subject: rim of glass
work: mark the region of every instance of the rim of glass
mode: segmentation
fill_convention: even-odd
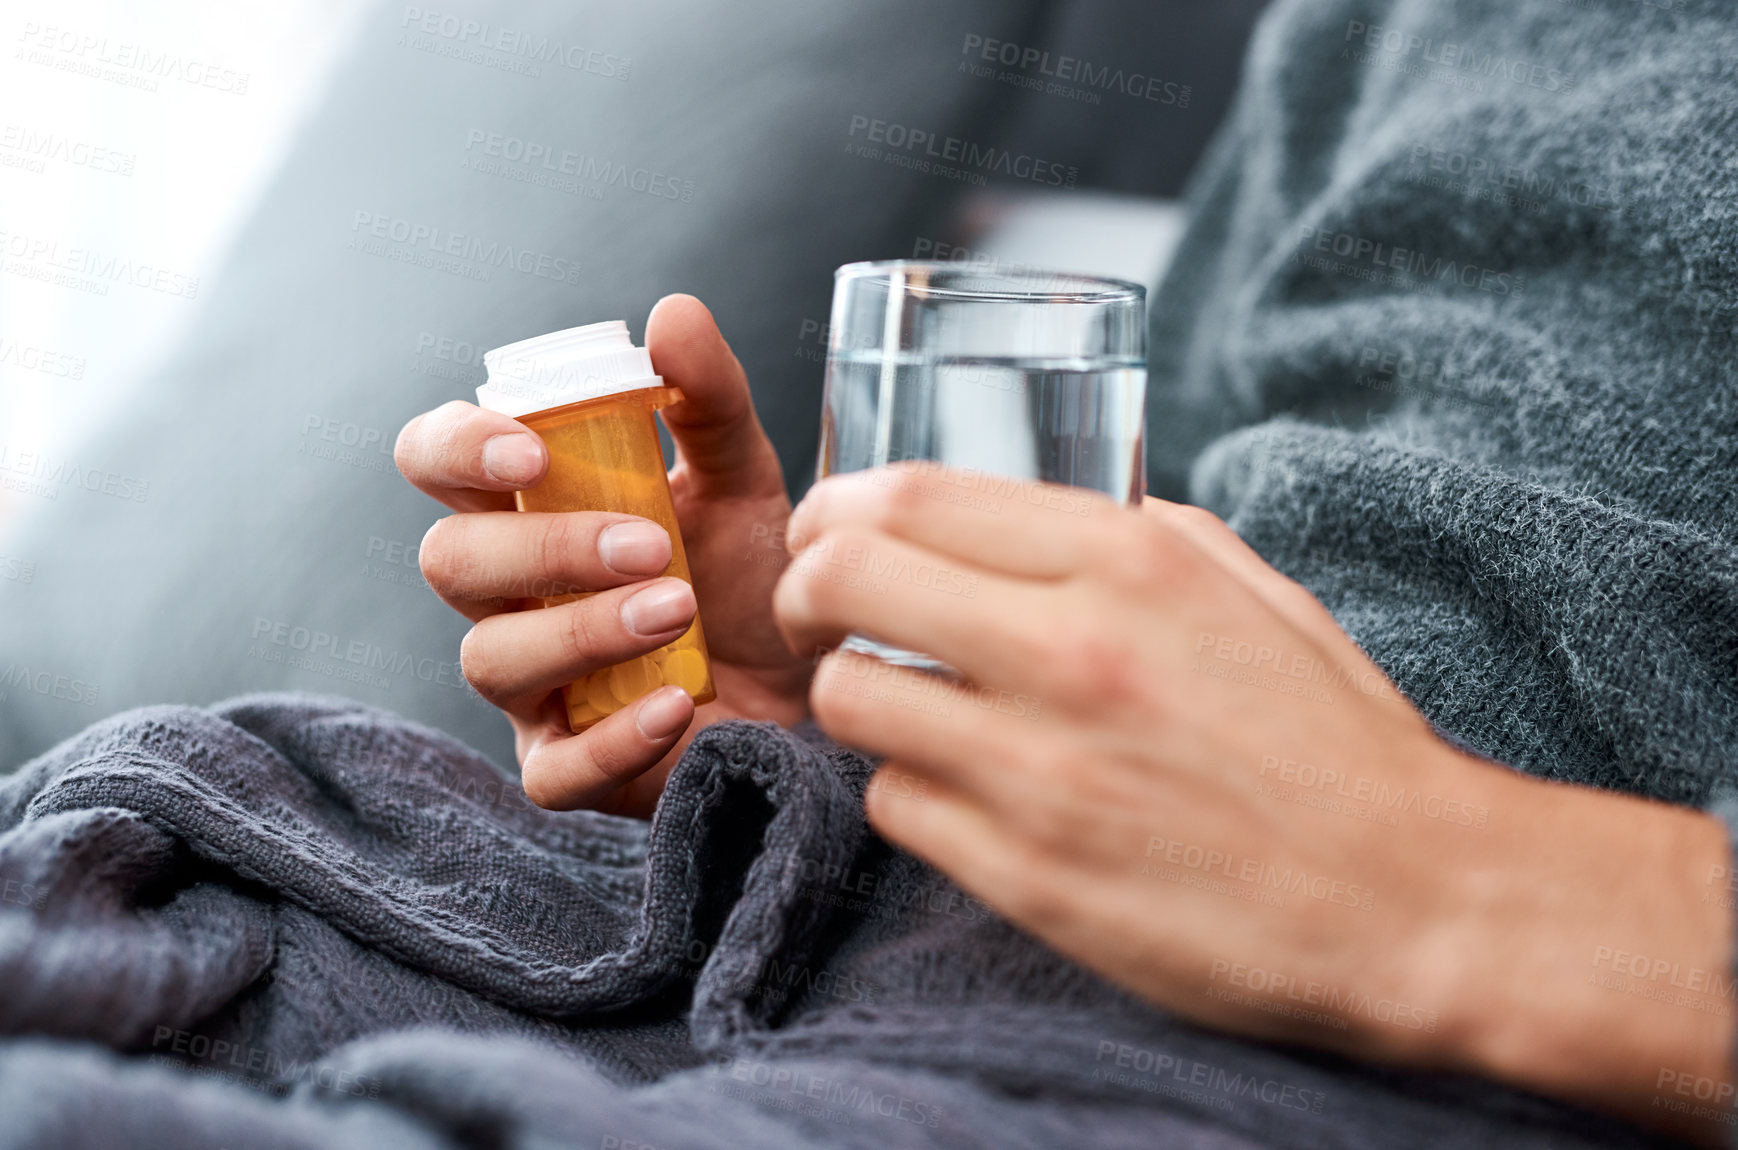
[[[936,298],[981,301],[1107,304],[1145,300],[1145,285],[1108,277],[1003,261],[958,261],[897,259],[853,262],[836,268],[835,281],[851,279],[879,279],[891,285],[892,272],[917,269],[963,276],[977,275],[991,279],[1004,278],[1016,283],[1023,279],[1076,286],[1065,290],[1047,290],[1039,286],[1004,291],[939,287],[932,284],[905,285],[909,294]]]

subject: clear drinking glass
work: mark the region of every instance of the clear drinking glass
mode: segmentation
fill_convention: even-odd
[[[975,474],[1086,487],[1137,504],[1145,490],[1144,407],[1146,380],[1146,289],[1134,283],[1006,265],[895,260],[848,264],[837,269],[830,321],[818,477],[911,460],[934,461]],[[901,665],[949,675],[952,670],[936,659],[879,642],[869,635],[852,635],[843,646]]]

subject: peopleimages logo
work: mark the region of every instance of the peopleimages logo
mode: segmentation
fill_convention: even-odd
[[[1682,963],[1667,958],[1650,956],[1604,945],[1595,946],[1592,964],[1595,969],[1607,969],[1616,974],[1657,983],[1663,980],[1670,987],[1696,994],[1706,994],[1728,999],[1738,999],[1738,981],[1728,977],[1728,972],[1694,967],[1684,967]]]
[[[353,215],[349,248],[439,270],[456,270],[460,266],[486,280],[493,269],[506,268],[524,274],[568,284],[579,284],[580,266],[578,261],[461,233],[424,222],[358,209]]]
[[[409,674],[418,680],[472,692],[459,664],[386,648],[367,640],[346,637],[314,628],[256,616],[252,626],[248,653],[251,657],[345,680],[383,688],[392,686],[386,675]]]
[[[1199,631],[1194,650],[1198,664],[1202,655],[1224,664],[1232,664],[1331,688],[1356,690],[1367,696],[1387,701],[1404,700],[1378,671],[1368,668],[1356,670],[1342,666],[1332,667],[1307,653],[1291,652],[1236,637]],[[1332,696],[1326,696],[1323,701],[1332,702]]]
[[[18,38],[25,45],[16,58],[66,71],[122,82],[154,93],[160,80],[174,80],[228,94],[246,95],[251,74],[129,41],[111,41],[110,37],[26,21]]]
[[[631,62],[628,57],[578,44],[569,44],[547,35],[505,27],[407,5],[399,24],[404,33],[421,39],[402,40],[413,48],[478,63],[519,65],[502,69],[537,76],[537,65],[554,64],[575,71],[626,81],[630,78]],[[482,56],[482,52],[497,53],[503,60],[496,62]]]
[[[1356,234],[1313,227],[1300,224],[1300,246],[1293,256],[1293,261],[1318,270],[1333,272],[1415,291],[1426,290],[1439,283],[1449,283],[1499,296],[1523,294],[1526,284],[1526,276],[1431,254],[1370,239]]]
[[[326,1090],[357,1097],[378,1098],[381,1084],[379,1079],[324,1064],[287,1059],[268,1049],[237,1043],[203,1034],[160,1025],[154,1028],[152,1050],[172,1054],[195,1063],[232,1070],[278,1093],[286,1093],[296,1084],[314,1085]]]
[[[571,190],[558,177],[571,177],[588,185],[612,186],[660,199],[692,202],[695,190],[695,182],[643,167],[636,167],[552,144],[473,128],[466,132],[467,165],[486,174],[510,175],[510,169],[485,161],[503,161],[527,170],[530,174],[524,182],[541,183],[539,176],[555,178],[551,185],[561,190]]]
[[[963,38],[961,70],[980,78],[994,78],[1000,82],[1094,104],[1101,103],[1097,92],[1112,92],[1186,110],[1190,105],[1192,86],[1143,72],[1092,63],[1088,60],[977,34],[968,34]],[[1000,72],[986,65],[1000,65],[1009,71]]]
[[[1167,877],[1159,864],[1218,877],[1289,894],[1300,894],[1319,901],[1366,911],[1373,910],[1374,889],[1313,873],[1289,864],[1284,866],[1160,836],[1150,836],[1142,873]]]
[[[1549,201],[1558,200],[1575,207],[1604,211],[1620,211],[1624,202],[1612,185],[1579,181],[1513,164],[1497,164],[1484,157],[1429,143],[1417,143],[1411,148],[1405,180],[1414,184],[1501,203],[1536,213],[1544,211]]]
[[[1300,980],[1293,976],[1223,959],[1214,959],[1210,970],[1208,995],[1224,1001],[1232,1001],[1215,986],[1223,976],[1226,985],[1262,996],[1250,1003],[1281,999],[1314,1007],[1320,1007],[1336,1020],[1352,1015],[1406,1029],[1436,1032],[1439,1020],[1439,1012],[1397,1000],[1375,997],[1365,992],[1349,990],[1313,980]],[[1342,1020],[1336,1030],[1345,1028]]]
[[[394,460],[395,436],[385,430],[316,414],[304,416],[298,454],[345,464],[367,470],[385,473],[396,472]]]
[[[764,980],[759,984],[760,988],[786,995],[797,994],[814,994],[846,1001],[874,1004],[876,995],[880,988],[876,984],[854,977],[827,970],[816,971],[799,964],[782,964],[774,957],[768,960]]]
[[[1392,59],[1439,67],[1452,74],[1463,74],[1468,77],[1497,79],[1550,92],[1565,92],[1574,87],[1574,78],[1569,74],[1519,56],[1513,56],[1443,38],[1430,36],[1395,27],[1349,20],[1343,42],[1374,52],[1382,52]],[[1351,54],[1351,48],[1342,48],[1342,56]]]
[[[1682,1097],[1692,1097],[1698,1101],[1714,1103],[1718,1109],[1710,1109],[1706,1117],[1734,1124],[1734,1117],[1728,1110],[1738,1090],[1733,1083],[1662,1066],[1656,1081],[1656,1092],[1663,1092],[1668,1088]],[[1660,1099],[1656,1097],[1655,1106],[1659,1105]]]
[[[51,350],[35,345],[24,345],[0,335],[0,367],[12,366],[56,377],[75,381],[83,378],[87,363],[83,357]]]
[[[1280,797],[1288,797],[1290,788],[1343,798],[1385,809],[1479,829],[1486,828],[1490,812],[1488,807],[1470,803],[1364,776],[1348,774],[1332,767],[1322,768],[1269,754],[1263,756],[1257,779],[1266,780],[1270,777],[1288,786],[1278,791]]]
[[[735,1082],[767,1092],[773,1096],[785,1093],[802,1100],[811,1100],[825,1107],[839,1107],[839,1116],[849,1120],[859,1114],[900,1120],[922,1127],[937,1128],[943,1119],[942,1108],[930,1102],[889,1091],[881,1092],[868,1085],[722,1052],[713,1058],[710,1071],[724,1084]],[[763,1101],[750,1095],[749,1101]]]
[[[0,129],[0,152],[17,153],[35,171],[42,171],[46,161],[55,161],[96,171],[124,176],[132,176],[137,155],[118,151],[51,132],[39,132],[14,123]]]
[[[1234,1073],[1213,1064],[1106,1039],[1098,1042],[1093,1078],[1169,1097],[1180,1097],[1222,1110],[1231,1109],[1231,1099],[1238,1098],[1261,1102],[1284,1109],[1320,1114],[1326,1094],[1273,1079],[1265,1079],[1243,1072]]]
[[[47,697],[88,706],[95,706],[99,689],[87,681],[51,671],[32,668],[26,665],[11,663],[0,669],[0,700],[5,699],[10,690],[19,689]]]
[[[877,158],[899,157],[906,166],[949,176],[995,174],[1049,186],[1074,188],[1079,168],[1004,149],[864,115],[850,117],[848,153]],[[881,147],[892,150],[884,157]]]
[[[36,564],[32,561],[0,554],[0,579],[27,584],[34,582]]]
[[[0,488],[55,500],[62,487],[74,487],[128,501],[145,502],[149,493],[149,481],[99,468],[85,467],[66,459],[55,459],[43,451],[19,450],[0,442]]]
[[[57,240],[15,232],[0,231],[0,252],[8,261],[5,271],[106,296],[108,283],[122,283],[190,300],[198,297],[200,278],[91,248],[64,246]]]

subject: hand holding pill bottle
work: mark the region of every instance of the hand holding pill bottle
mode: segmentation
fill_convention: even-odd
[[[625,322],[610,321],[558,331],[486,352],[487,382],[476,390],[480,407],[516,418],[545,442],[551,462],[541,483],[515,494],[517,510],[541,512],[606,511],[633,514],[660,524],[670,535],[672,558],[663,574],[692,582],[673,504],[654,417],[655,410],[682,401],[680,389],[665,386],[645,349],[633,346]],[[674,641],[645,656],[597,670],[563,688],[568,720],[576,734],[667,683],[682,687],[699,706],[717,697],[698,614],[689,629]],[[537,598],[542,608],[588,597],[590,592]]]

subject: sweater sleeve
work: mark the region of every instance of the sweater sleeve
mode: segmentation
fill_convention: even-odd
[[[1238,105],[1193,189],[1195,222],[1154,302],[1148,434],[1152,487],[1215,509],[1272,564],[1309,587],[1431,720],[1475,751],[1526,772],[1702,807],[1738,780],[1738,373],[1738,260],[1738,158],[1729,128],[1738,105],[1737,8],[1692,0],[1674,9],[1634,5],[1566,8],[1551,0],[1492,7],[1384,0],[1279,3],[1257,32]]]

